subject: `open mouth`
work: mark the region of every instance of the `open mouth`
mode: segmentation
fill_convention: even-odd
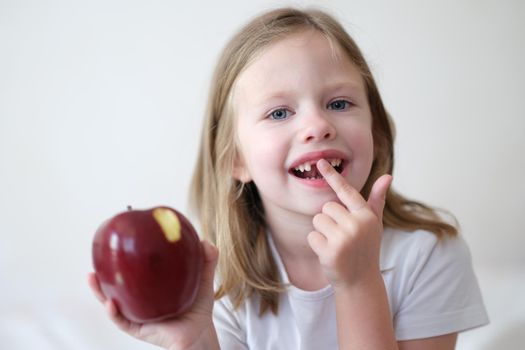
[[[293,175],[299,178],[311,180],[322,179],[323,177],[318,170],[316,166],[317,161],[308,161],[301,164],[291,169],[290,172]],[[332,159],[326,159],[338,173],[342,173],[343,169],[344,169],[345,161],[341,159],[336,158]]]

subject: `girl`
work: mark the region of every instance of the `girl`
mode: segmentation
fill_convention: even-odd
[[[123,318],[113,303],[103,297],[94,275],[90,275],[90,284],[101,301],[105,302],[110,316],[119,327],[133,336],[170,349],[454,349],[457,332],[486,324],[487,317],[465,243],[457,234],[455,227],[441,219],[435,211],[423,204],[408,200],[389,188],[393,166],[393,129],[371,73],[358,47],[339,24],[326,13],[314,10],[304,11],[286,8],[268,12],[254,19],[236,34],[223,51],[212,84],[200,152],[192,184],[192,196],[204,234],[218,249],[205,241],[206,264],[198,299],[191,310],[180,318],[154,324],[135,324]],[[213,272],[218,261],[217,276]]]

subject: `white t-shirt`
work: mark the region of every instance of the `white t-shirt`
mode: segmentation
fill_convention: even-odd
[[[381,244],[380,267],[386,288],[397,341],[424,338],[462,331],[487,324],[488,318],[471,261],[470,251],[462,237],[439,240],[434,234],[424,231],[408,232],[386,229]],[[278,316],[270,311],[259,317],[259,297],[255,295],[245,301],[241,307],[234,310],[228,297],[224,297],[214,303],[214,322],[222,349],[291,350],[299,349],[303,350],[338,349],[334,291],[331,285],[316,291],[304,291],[290,285],[280,297]],[[278,265],[283,283],[289,283],[286,271],[273,242],[269,239],[273,254]]]

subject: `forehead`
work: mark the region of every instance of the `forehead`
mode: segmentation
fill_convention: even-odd
[[[259,53],[236,79],[235,95],[240,94],[244,100],[251,95],[261,96],[280,89],[285,90],[297,88],[313,82],[317,85],[329,85],[342,84],[351,85],[358,89],[365,87],[361,74],[356,66],[337,42],[329,39],[317,30],[311,29],[288,35],[274,42]]]

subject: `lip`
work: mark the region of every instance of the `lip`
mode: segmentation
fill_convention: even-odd
[[[303,163],[310,161],[314,161],[316,162],[321,159],[341,159],[343,162],[343,169],[341,174],[344,178],[348,172],[348,168],[349,158],[346,154],[338,150],[332,149],[328,149],[330,150],[325,150],[306,153],[300,156],[295,160],[292,163],[288,171],[290,175],[294,177],[294,179],[302,184],[311,188],[317,188],[321,189],[325,188],[330,187],[324,178],[318,179],[304,179],[297,177],[293,174],[293,169]]]
[[[314,161],[316,162],[321,159],[335,159],[333,158],[341,159],[343,162],[348,163],[348,156],[344,153],[338,150],[332,149],[327,149],[329,150],[316,151],[303,154],[293,161],[289,169],[290,172],[296,167],[306,162],[310,161]]]

